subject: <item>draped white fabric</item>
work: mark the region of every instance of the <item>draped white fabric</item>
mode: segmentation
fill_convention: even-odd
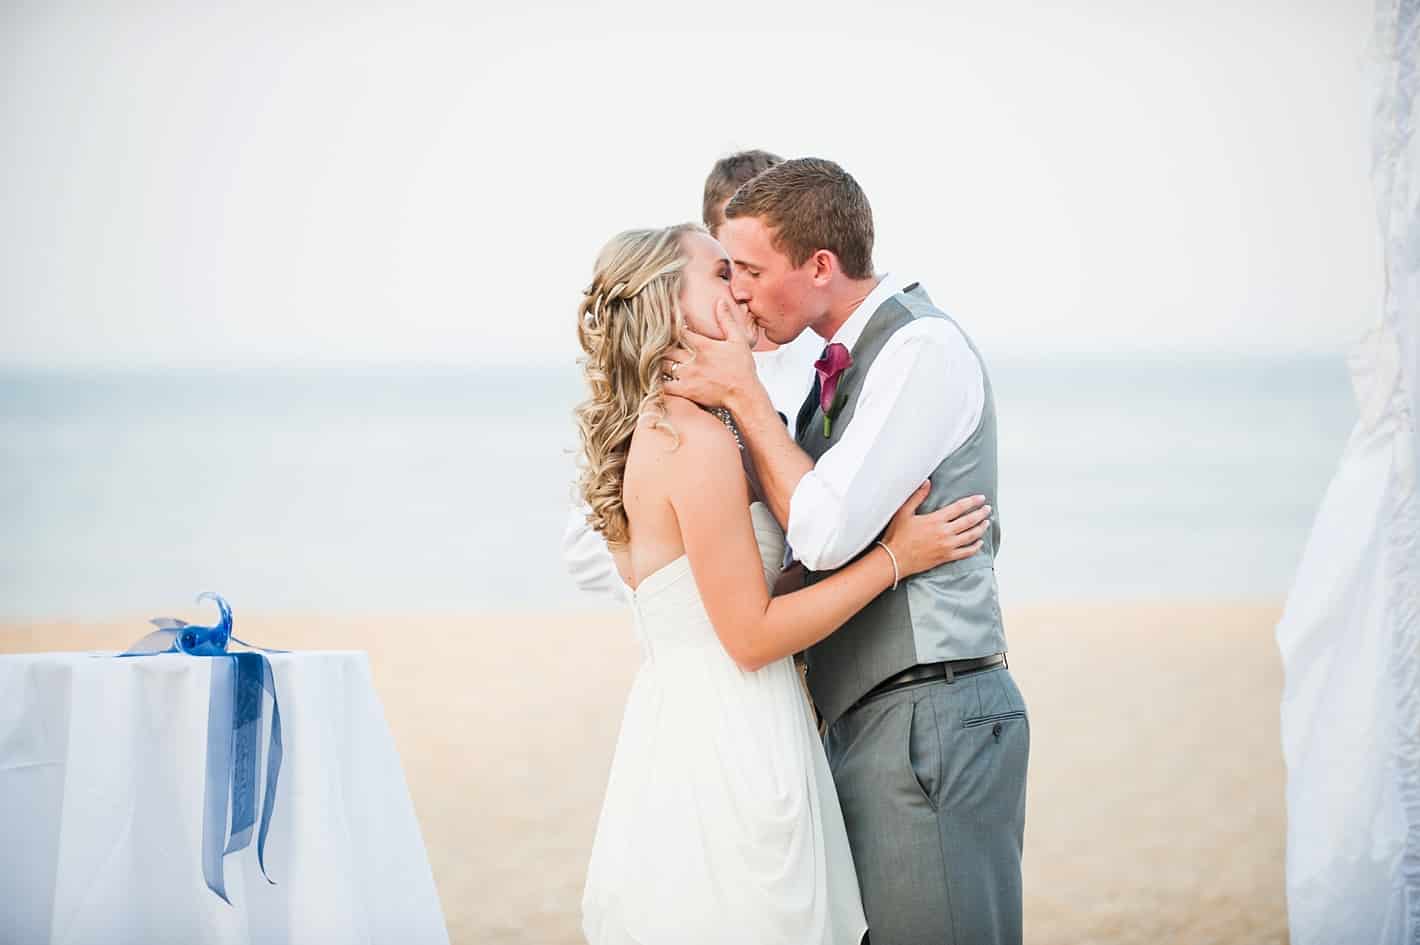
[[[1281,715],[1283,748],[1288,770],[1287,890],[1291,941],[1296,945],[1420,943],[1420,501],[1416,486],[1420,455],[1414,424],[1420,410],[1420,137],[1415,133],[1420,122],[1420,0],[1378,0],[1372,175],[1385,264],[1386,288],[1381,318],[1349,359],[1361,416],[1322,504],[1277,632],[1286,678]]]
[[[233,944],[286,942],[448,944],[441,909],[408,791],[363,652],[314,652],[270,655],[281,708],[285,752],[265,857],[273,886],[258,871],[255,844],[224,859],[229,906],[205,886],[202,868],[202,830],[209,689],[213,660],[176,654],[120,659],[90,653],[0,655],[0,943]]]

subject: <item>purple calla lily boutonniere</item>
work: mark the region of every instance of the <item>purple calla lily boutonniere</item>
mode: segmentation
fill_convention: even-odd
[[[853,365],[852,357],[846,346],[840,343],[827,345],[823,356],[814,365],[820,384],[820,407],[824,417],[824,438],[830,438],[832,422],[842,410],[846,402],[846,395],[838,396],[838,388],[841,377]]]

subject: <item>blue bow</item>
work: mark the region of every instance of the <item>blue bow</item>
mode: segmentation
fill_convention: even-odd
[[[258,740],[263,710],[263,690],[272,696],[272,716],[257,848],[258,862],[264,877],[274,885],[264,866],[264,850],[273,810],[282,753],[280,713],[271,665],[264,653],[283,651],[254,647],[231,635],[232,613],[224,598],[207,591],[197,598],[215,600],[221,616],[215,627],[194,626],[174,618],[155,618],[149,622],[160,628],[135,643],[122,657],[178,653],[199,657],[223,657],[213,664],[209,702],[203,833],[203,872],[207,886],[230,905],[223,878],[223,856],[249,847],[255,820],[255,798],[258,760]],[[262,652],[227,653],[229,640]],[[228,801],[232,809],[228,825]]]

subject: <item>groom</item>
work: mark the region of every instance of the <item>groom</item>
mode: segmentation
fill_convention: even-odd
[[[962,495],[981,494],[995,507],[997,486],[996,418],[990,384],[980,354],[954,321],[935,306],[920,285],[873,271],[873,214],[856,180],[831,161],[799,158],[769,169],[742,186],[728,204],[719,237],[733,260],[732,291],[772,341],[784,344],[810,329],[827,344],[791,437],[757,379],[745,336],[724,317],[725,342],[692,335],[692,351],[671,352],[666,391],[732,410],[773,511],[813,583],[871,548],[896,509],[924,478],[932,482],[924,513]],[[984,945],[1021,942],[1021,866],[1029,729],[1024,701],[1005,663],[1006,646],[993,565],[1001,537],[996,513],[976,555],[903,580],[806,654],[809,687],[826,724],[825,744],[845,818],[874,945]]]

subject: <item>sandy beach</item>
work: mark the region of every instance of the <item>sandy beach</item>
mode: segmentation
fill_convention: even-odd
[[[1272,632],[1281,606],[1264,602],[1038,606],[1006,612],[1012,667],[1029,704],[1032,732],[1025,870],[1027,943],[1055,943],[1284,943],[1284,774],[1277,728],[1282,678]],[[239,635],[274,647],[366,649],[413,798],[454,943],[580,943],[578,907],[585,864],[623,703],[639,655],[625,614],[590,610],[581,614],[521,614],[382,619],[239,616]],[[97,623],[13,623],[0,625],[0,652],[122,648],[144,633],[143,617]]]

